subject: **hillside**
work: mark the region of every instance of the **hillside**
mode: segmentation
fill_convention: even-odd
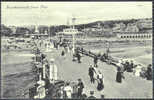
[[[96,33],[100,35],[108,34],[110,33],[114,36],[112,33],[117,32],[148,32],[152,32],[152,18],[146,18],[144,19],[137,19],[119,20],[102,21],[98,21],[90,23],[85,24],[75,25],[75,29],[76,28],[80,31],[84,32],[85,33],[87,32],[88,35],[90,35],[92,31],[92,34],[96,35]],[[27,33],[30,34],[34,33],[35,27],[35,25],[32,30],[32,27],[17,27],[13,26],[9,27],[4,25],[1,25],[1,33],[2,35],[19,34],[23,34]],[[46,32],[52,36],[54,36],[57,32],[64,31],[62,30],[68,28],[71,26],[64,25],[54,26],[50,26],[40,25],[38,28],[38,29],[40,33],[44,33]]]

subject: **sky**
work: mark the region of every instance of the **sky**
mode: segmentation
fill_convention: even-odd
[[[76,18],[75,23],[76,24],[82,24],[97,21],[114,20],[125,19],[152,18],[152,2],[2,2],[1,5],[1,23],[7,25],[21,26],[26,25],[49,25],[47,26],[54,25],[66,25],[68,21],[70,25],[71,24],[72,24],[71,18],[74,17]]]

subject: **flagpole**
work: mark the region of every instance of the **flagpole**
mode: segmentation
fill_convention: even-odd
[[[73,36],[72,42],[73,46],[73,55],[75,52],[75,35],[74,37],[75,33],[74,31],[72,36]],[[75,18],[73,16],[72,20],[73,28],[72,26],[73,30],[75,29],[74,24],[75,26]]]

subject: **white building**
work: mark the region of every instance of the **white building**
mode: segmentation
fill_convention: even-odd
[[[78,31],[77,29],[67,28],[66,30],[65,28],[62,32],[58,32],[56,35],[59,37],[61,37],[68,38],[74,36],[72,35],[78,36],[82,35],[82,32]]]
[[[141,33],[135,32],[137,33],[130,33],[126,32],[124,33],[117,33],[117,39],[122,40],[152,40],[152,34],[150,33]]]

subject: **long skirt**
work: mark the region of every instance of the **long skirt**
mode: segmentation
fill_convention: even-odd
[[[98,80],[97,90],[100,91],[104,89],[104,87],[103,80],[101,79]]]
[[[97,89],[99,91],[103,90],[104,86],[104,84],[98,84]]]
[[[122,82],[122,73],[121,72],[117,72],[116,79],[117,82],[120,83]]]

